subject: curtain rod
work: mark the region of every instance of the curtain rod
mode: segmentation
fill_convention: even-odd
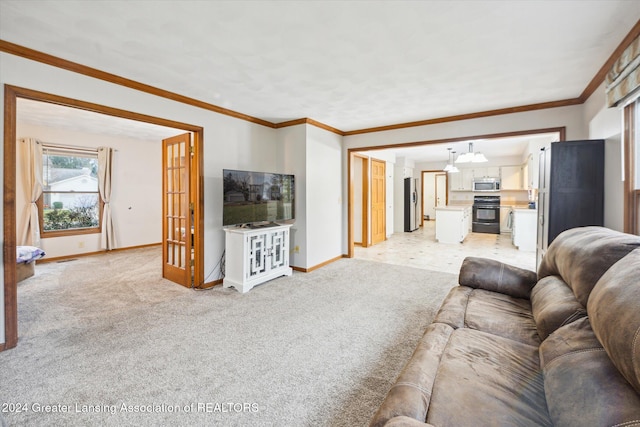
[[[42,144],[43,148],[59,149],[64,150],[84,151],[87,152],[98,152],[100,147],[96,148],[81,147],[68,145],[50,143],[42,141],[37,141]],[[114,149],[113,151],[119,151]]]
[[[49,143],[41,141],[38,141],[42,144],[43,148],[57,149],[68,150],[80,151],[91,152],[96,152],[99,150],[96,148],[90,148],[73,146],[58,144]]]

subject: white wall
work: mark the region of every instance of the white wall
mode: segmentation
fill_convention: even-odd
[[[343,202],[342,191],[343,179],[341,174],[342,164],[342,137],[314,126],[306,125],[307,131],[307,160],[306,164],[307,182],[307,243],[308,253],[305,267],[310,268],[342,255],[341,239],[342,233],[342,210]]]
[[[113,164],[111,205],[117,248],[159,243],[162,239],[162,198],[161,141],[152,141],[110,136],[42,126],[17,121],[17,137],[32,137],[44,142],[82,147],[96,148],[100,146],[107,146],[115,149]],[[48,257],[56,257],[100,251],[100,234],[85,234],[81,235],[51,238],[43,238],[41,244]],[[27,206],[28,200],[23,196],[22,180],[17,180],[16,191],[17,230],[19,237],[24,225],[24,218],[21,214],[21,206]]]
[[[353,171],[353,178],[354,182],[353,189],[353,228],[354,242],[362,244],[363,242],[362,236],[363,228],[362,216],[363,214],[363,170],[364,162],[368,162],[368,160],[361,157],[355,157],[352,163]]]
[[[279,144],[277,163],[281,171],[295,174],[296,196],[296,218],[291,230],[291,248],[290,265],[305,269],[311,268],[342,255],[340,238],[342,234],[342,210],[343,198],[342,189],[341,136],[310,125],[303,124],[278,130],[277,137]]]
[[[601,85],[587,101],[584,105],[584,113],[585,121],[588,125],[590,139],[605,139],[605,173],[604,226],[622,232],[624,228],[624,190],[622,178],[623,173],[622,134],[622,109],[616,108],[607,108],[606,103],[604,85]]]
[[[346,136],[344,138],[345,149],[424,141],[429,141],[461,137],[530,130],[567,126],[567,139],[579,139],[586,138],[588,134],[585,125],[581,105],[509,114],[422,126]]]
[[[394,162],[387,161],[385,165],[386,179],[386,200],[386,237],[389,238],[393,233],[394,226],[395,220],[395,213],[393,199],[394,201],[395,181],[395,177]],[[368,216],[371,218],[371,215]]]
[[[306,139],[306,125],[299,125],[280,129],[277,135],[279,142],[279,153],[278,160],[279,168],[281,172],[295,175],[295,221],[290,230],[290,266],[303,267],[306,265],[307,251],[307,219],[306,214],[307,210],[306,201],[306,154],[307,150]]]

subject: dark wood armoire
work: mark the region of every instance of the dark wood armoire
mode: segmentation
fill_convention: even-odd
[[[582,141],[562,141],[552,143],[541,150],[539,164],[537,262],[539,264],[548,246],[561,232],[574,227],[594,225],[603,226],[604,219],[604,140],[586,140]]]

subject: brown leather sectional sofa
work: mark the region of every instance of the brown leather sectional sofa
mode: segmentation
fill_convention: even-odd
[[[371,426],[621,426],[640,426],[640,237],[621,233],[600,227],[582,227],[565,231],[551,244],[537,272],[527,271],[484,258],[468,258],[463,262],[457,286],[446,297],[434,321],[427,329],[413,354],[371,421]]]

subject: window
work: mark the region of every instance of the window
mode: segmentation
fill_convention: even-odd
[[[99,233],[101,225],[102,202],[99,194],[98,179],[98,161],[96,149],[65,148],[43,145],[43,190],[39,205],[40,213],[41,233],[42,237],[54,237],[64,235],[91,233]]]
[[[633,234],[640,234],[640,134],[640,101],[637,99],[625,106],[623,111],[624,123],[624,191],[624,231]]]

